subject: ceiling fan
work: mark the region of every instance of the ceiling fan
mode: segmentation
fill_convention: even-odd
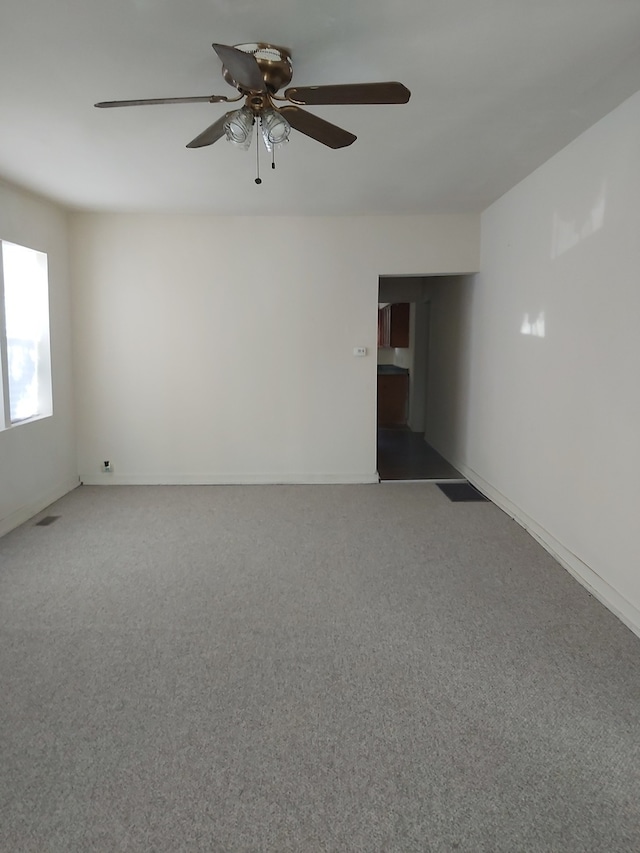
[[[386,82],[297,87],[285,88],[283,95],[276,94],[291,82],[293,74],[290,50],[262,42],[231,46],[213,43],[213,48],[223,64],[222,71],[224,79],[240,93],[236,98],[220,95],[132,100],[106,101],[94,104],[98,108],[179,103],[218,102],[230,103],[245,100],[241,108],[227,112],[188,143],[187,148],[198,148],[211,145],[224,136],[232,143],[247,149],[251,142],[253,125],[259,124],[264,144],[270,152],[287,141],[292,128],[335,150],[350,145],[358,138],[353,134],[301,108],[301,105],[399,104],[408,102],[411,92],[399,82]]]

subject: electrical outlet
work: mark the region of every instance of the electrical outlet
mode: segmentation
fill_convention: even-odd
[[[110,460],[106,460],[102,462],[102,471],[105,473],[112,472],[112,466]]]

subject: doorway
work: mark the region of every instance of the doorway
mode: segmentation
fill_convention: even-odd
[[[431,303],[431,296],[434,278],[408,276],[398,277],[384,276],[379,279],[378,325],[377,426],[377,469],[381,481],[464,481],[462,474],[429,443],[426,435],[429,382]]]

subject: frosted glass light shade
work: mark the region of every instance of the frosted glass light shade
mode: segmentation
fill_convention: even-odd
[[[252,111],[247,106],[235,111],[224,124],[225,135],[228,141],[244,149],[248,149],[251,143],[254,118]]]
[[[287,142],[291,131],[291,127],[287,120],[276,110],[269,109],[264,111],[261,117],[261,130],[265,146],[269,151]]]

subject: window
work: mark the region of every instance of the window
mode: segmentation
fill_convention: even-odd
[[[0,428],[7,428],[25,421],[52,415],[51,369],[49,335],[48,273],[47,254],[6,241],[0,241],[0,387],[2,407],[0,414]]]

